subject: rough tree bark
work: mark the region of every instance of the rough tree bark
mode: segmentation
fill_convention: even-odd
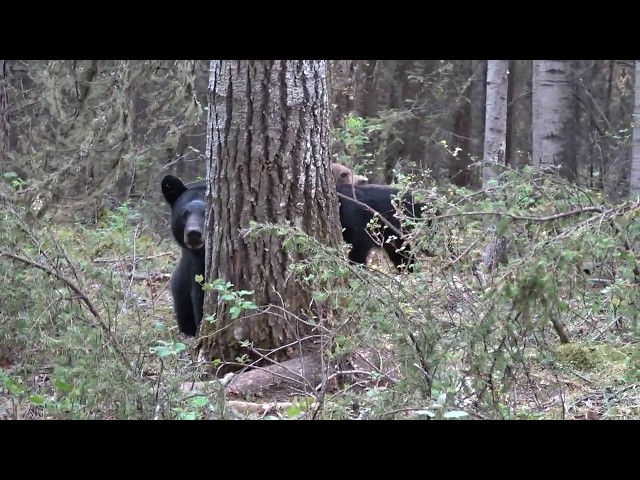
[[[280,349],[268,358],[278,361],[295,356],[295,351],[312,343],[307,337],[312,329],[304,320],[309,313],[324,318],[332,313],[312,298],[312,292],[299,283],[289,271],[290,264],[299,258],[295,252],[285,252],[282,237],[261,232],[256,238],[242,234],[253,222],[292,225],[329,246],[339,246],[341,239],[337,195],[330,169],[329,116],[325,61],[223,61],[211,61],[209,89],[210,101],[207,137],[207,195],[208,209],[206,230],[206,281],[222,279],[233,284],[233,289],[254,291],[251,299],[260,309],[236,320],[231,319],[228,302],[218,302],[217,291],[207,291],[205,298],[205,314],[215,314],[215,323],[202,321],[199,357],[233,362],[244,353],[256,360],[270,351],[289,344],[294,348]],[[251,343],[250,348],[240,344],[245,340]]]
[[[507,120],[508,72],[508,60],[489,60],[487,70],[486,119],[484,150],[483,187],[487,189],[491,188],[493,181],[498,180],[500,173],[499,166],[505,166]],[[496,236],[485,248],[483,255],[483,263],[486,271],[490,272],[497,263],[505,259],[506,241],[504,237]]]
[[[631,165],[630,182],[630,194],[631,200],[640,197],[640,61],[636,60],[635,67],[635,92],[634,106],[633,129],[632,163]]]
[[[539,60],[533,62],[532,124],[532,152],[533,164],[540,167],[555,166],[560,166],[559,173],[569,180],[577,180],[576,133],[577,98],[574,66],[572,61],[562,60]]]

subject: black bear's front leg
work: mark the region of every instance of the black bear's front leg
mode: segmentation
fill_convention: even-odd
[[[190,274],[188,265],[188,260],[183,255],[175,272],[172,277],[172,283],[171,287],[177,324],[180,332],[190,336],[195,336],[197,332],[197,323],[194,314],[194,309],[192,295],[192,285],[194,281],[190,279]]]

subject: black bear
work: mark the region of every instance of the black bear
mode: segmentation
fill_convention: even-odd
[[[177,323],[180,331],[189,336],[195,336],[203,316],[204,293],[200,284],[195,281],[196,274],[204,276],[205,263],[204,228],[206,207],[205,196],[205,184],[198,184],[188,187],[178,178],[171,175],[166,175],[161,182],[162,192],[171,209],[171,228],[174,239],[180,246],[182,251],[179,263],[172,276],[171,287]]]
[[[369,182],[367,178],[363,176],[353,173],[351,169],[339,163],[331,163],[331,168],[335,181],[337,185],[342,184],[356,184],[354,185],[368,184]]]
[[[372,248],[378,247],[379,243],[372,238],[372,233],[368,226],[370,220],[374,217],[374,213],[350,200],[339,197],[340,209],[340,219],[343,230],[343,240],[352,245],[348,260],[360,264],[366,264],[368,254]],[[399,189],[387,185],[365,184],[354,186],[346,184],[337,184],[336,188],[338,193],[350,198],[354,198],[380,214],[399,231],[404,234],[406,230],[396,216],[393,199],[398,194]],[[415,261],[413,254],[409,252],[410,248],[398,235],[378,218],[377,223],[381,228],[384,240],[382,246],[399,272],[404,267],[412,267]],[[405,194],[403,198],[403,210],[408,217],[420,218],[425,204],[415,202],[410,194]],[[402,246],[406,247],[403,251],[397,252]],[[391,236],[396,238],[388,241]]]

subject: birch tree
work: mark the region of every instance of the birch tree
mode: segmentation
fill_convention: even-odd
[[[576,133],[577,98],[576,92],[575,69],[572,60],[535,60],[533,64],[532,84],[533,88],[532,97],[532,150],[533,164],[543,168],[557,166],[561,175],[566,178],[573,180],[577,180]]]
[[[635,69],[634,107],[633,126],[633,136],[632,161],[630,179],[630,195],[633,200],[639,196],[640,196],[640,61],[636,60]]]
[[[505,166],[507,119],[508,69],[508,60],[489,60],[487,67],[487,80],[485,134],[484,149],[483,188],[490,189],[498,179],[499,173],[499,166]],[[483,260],[484,266],[487,271],[491,271],[497,262],[503,259],[506,245],[504,237],[497,235],[487,246],[484,251]]]

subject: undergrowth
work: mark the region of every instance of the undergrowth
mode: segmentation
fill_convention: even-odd
[[[343,250],[323,247],[297,230],[282,226],[252,225],[286,237],[285,247],[302,251],[304,260],[291,266],[291,273],[313,290],[314,301],[328,302],[339,314],[326,334],[327,383],[316,395],[313,418],[411,419],[449,418],[638,418],[640,355],[638,348],[638,203],[611,205],[595,194],[529,168],[518,173],[508,171],[491,196],[452,187],[447,191],[412,183],[412,190],[431,205],[428,221],[415,221],[409,237],[413,248],[433,256],[419,255],[417,272],[395,275],[383,255],[377,252],[368,268],[347,264]],[[179,253],[169,238],[160,243],[136,210],[124,205],[103,215],[97,225],[58,225],[25,221],[25,212],[14,206],[2,209],[0,242],[0,415],[5,418],[102,419],[238,418],[218,390],[205,395],[181,388],[201,376],[189,353],[190,343],[178,335],[167,285]],[[482,249],[492,236],[490,222],[507,241],[507,260],[490,273],[481,268]],[[283,412],[266,418],[311,418],[309,407],[295,401]],[[238,318],[248,313],[246,306],[237,310]],[[221,284],[232,300],[238,296]]]
[[[176,261],[175,249],[165,244],[161,250],[138,214],[125,205],[107,214],[98,225],[27,225],[24,212],[16,207],[3,208],[0,219],[4,227],[0,235],[0,299],[0,362],[0,416],[4,418],[101,419],[197,418],[217,409],[214,398],[189,398],[180,390],[181,384],[197,377],[197,372],[186,355],[187,346],[176,333],[170,299],[167,294],[168,275]]]
[[[492,195],[453,187],[447,192],[413,184],[413,192],[441,214],[413,222],[414,230],[408,235],[415,250],[435,254],[421,257],[418,272],[395,275],[380,254],[372,269],[345,265],[341,252],[321,246],[300,231],[279,226],[259,226],[291,239],[284,245],[304,253],[293,271],[315,291],[314,295],[340,312],[325,353],[328,358],[350,358],[338,371],[350,380],[322,406],[323,418],[591,418],[638,418],[637,400],[640,393],[637,307],[640,294],[638,203],[610,205],[597,193],[574,187],[556,177],[528,168],[519,173],[508,171]],[[481,266],[483,248],[493,237],[486,218],[497,220],[497,233],[507,239],[507,261],[489,274]],[[348,278],[347,290],[331,280],[332,276],[338,280]]]

